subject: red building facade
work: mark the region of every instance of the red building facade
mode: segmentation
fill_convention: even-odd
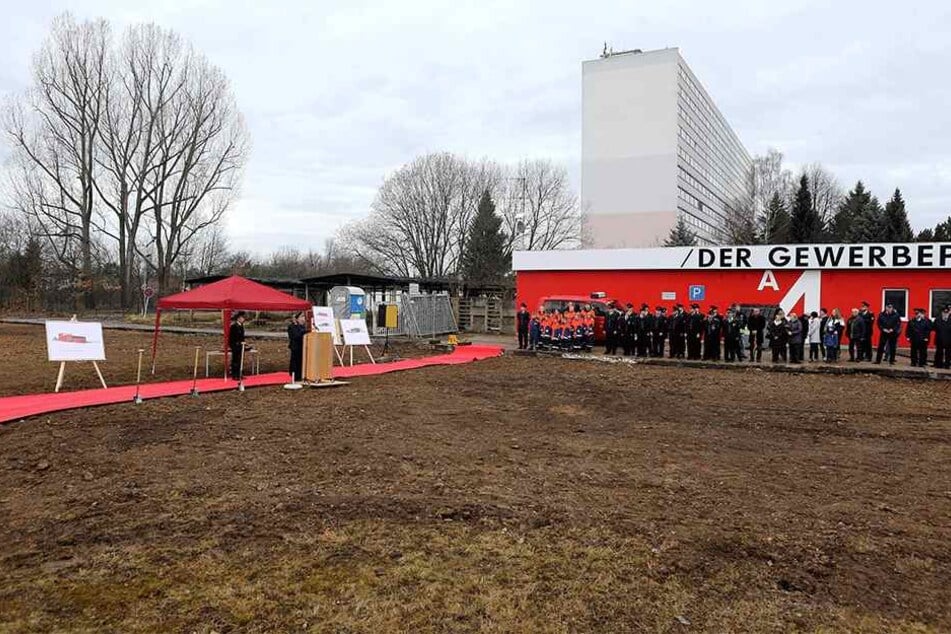
[[[904,319],[919,307],[927,309],[929,318],[937,315],[941,306],[951,303],[951,243],[915,243],[907,244],[859,244],[771,245],[515,252],[512,265],[517,275],[517,300],[534,309],[544,297],[601,293],[624,302],[665,306],[699,304],[704,313],[710,305],[717,305],[722,312],[733,302],[748,306],[775,306],[800,313],[837,308],[845,315],[866,300],[877,315],[886,303],[893,303]]]

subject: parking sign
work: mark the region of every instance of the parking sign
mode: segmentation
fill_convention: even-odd
[[[701,301],[705,300],[705,285],[690,285],[688,295],[691,301]]]

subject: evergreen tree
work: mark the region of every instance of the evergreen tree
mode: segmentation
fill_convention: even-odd
[[[903,199],[900,191],[897,187],[892,198],[886,205],[884,212],[884,221],[882,229],[882,242],[911,242],[914,238]]]
[[[487,189],[481,197],[476,215],[470,227],[461,269],[465,281],[471,285],[498,284],[511,269],[511,253],[506,250],[506,237],[501,229],[503,220],[495,212],[495,205]]]
[[[860,243],[881,241],[883,237],[883,211],[877,199],[864,186],[863,182],[859,180],[840,205],[834,218],[831,229],[831,239],[836,242],[847,243]]]
[[[931,242],[935,241],[934,235],[934,231],[930,228],[926,228],[919,232],[916,238],[916,242]]]
[[[697,246],[697,237],[687,226],[681,214],[676,224],[665,241],[664,246],[670,247],[681,246]]]
[[[850,242],[852,237],[853,225],[858,218],[864,215],[867,206],[871,204],[871,193],[865,189],[864,185],[860,179],[840,205],[833,219],[830,239],[841,243]]]
[[[764,244],[782,244],[787,242],[789,238],[789,231],[791,219],[784,202],[778,193],[774,193],[767,206],[765,217],[765,232],[763,238]]]
[[[823,231],[823,223],[818,213],[813,207],[812,195],[809,188],[808,177],[803,173],[793,202],[789,232],[789,242],[794,243],[805,243],[816,242],[821,238]]]
[[[937,242],[951,242],[951,215],[945,221],[936,225],[933,232],[933,240]]]
[[[857,243],[878,242],[883,241],[885,236],[884,211],[876,196],[872,196],[869,202],[853,220],[849,238],[846,242]]]

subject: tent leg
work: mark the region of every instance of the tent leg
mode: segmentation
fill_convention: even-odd
[[[151,355],[151,374],[154,375],[156,366],[157,343],[159,334],[160,324],[161,309],[156,306],[156,314]]]

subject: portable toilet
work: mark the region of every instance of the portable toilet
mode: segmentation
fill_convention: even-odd
[[[366,294],[363,289],[357,287],[347,286],[337,286],[330,289],[329,294],[329,302],[336,319],[364,319],[366,314]]]

